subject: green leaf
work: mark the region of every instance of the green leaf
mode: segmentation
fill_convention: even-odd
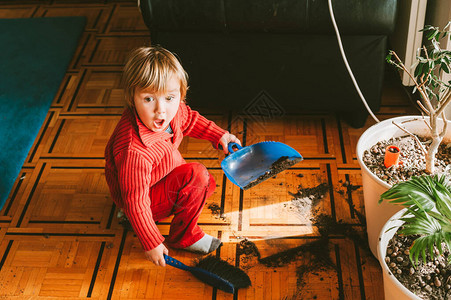
[[[418,259],[421,253],[422,258],[425,263],[427,262],[427,256],[426,251],[429,250],[429,255],[430,253],[431,257],[435,257],[435,254],[433,250],[434,244],[434,238],[429,236],[430,237],[420,237],[415,240],[410,250],[409,256],[412,262],[412,256],[413,258],[414,256],[415,260],[414,266],[418,264]]]
[[[427,59],[420,56],[417,57],[420,63],[426,63],[429,61]]]
[[[418,63],[418,64],[415,69],[414,72],[414,76],[417,77],[421,74],[422,74],[422,72],[424,64],[422,63]]]
[[[431,217],[437,220],[437,222],[439,222],[441,227],[444,228],[451,224],[448,224],[449,220],[447,217],[439,213],[432,211],[428,212],[427,212]]]
[[[448,66],[445,62],[441,64],[441,69],[446,73],[450,73]]]
[[[400,204],[407,207],[415,203],[414,202],[413,199],[417,199],[421,205],[423,207],[427,210],[430,210],[435,207],[435,201],[430,187],[429,176],[423,177],[413,177],[411,180],[402,182],[396,184],[390,189],[381,195],[379,203],[385,199],[392,203]]]
[[[436,30],[429,34],[428,36],[428,40],[430,40],[435,39],[436,35],[440,33],[438,29],[436,29]]]
[[[422,29],[418,31],[423,32],[427,32],[436,28],[430,25],[424,25],[426,26]]]
[[[386,55],[386,60],[387,62],[391,62],[392,60],[392,52],[391,50],[387,56]]]
[[[433,47],[433,49],[431,53],[433,53],[429,56],[432,57],[433,57],[437,55],[438,53],[439,55],[441,51],[439,42],[437,41],[435,37],[434,38],[431,42]]]
[[[382,194],[379,202],[386,200],[394,204],[405,206],[407,210],[400,218],[404,223],[402,228],[397,233],[404,235],[419,235],[412,244],[409,257],[413,265],[417,265],[420,254],[425,261],[428,253],[435,258],[434,247],[437,247],[440,253],[443,253],[442,243],[444,242],[448,248],[451,243],[451,188],[447,177],[443,175],[440,177],[436,175],[432,176],[423,175],[423,176],[414,176],[410,180],[398,183]]]

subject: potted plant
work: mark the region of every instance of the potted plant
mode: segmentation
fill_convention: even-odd
[[[445,175],[423,175],[398,183],[382,194],[379,202],[385,200],[391,203],[406,207],[394,215],[385,225],[381,231],[378,243],[378,258],[383,270],[384,289],[385,299],[451,299],[451,291],[451,186]]]
[[[451,51],[441,49],[439,40],[450,37],[449,24],[442,30],[432,26],[427,26],[422,30],[432,44],[428,47],[424,46],[418,50],[416,66],[413,71],[405,66],[394,51],[390,51],[387,57],[387,61],[409,75],[415,85],[414,92],[418,91],[422,101],[417,101],[423,115],[415,116],[406,116],[389,119],[376,124],[366,130],[359,139],[357,146],[357,158],[362,171],[362,180],[369,246],[372,252],[376,256],[376,244],[378,235],[385,222],[401,208],[387,203],[377,204],[380,195],[388,189],[395,183],[409,178],[415,175],[443,173],[448,161],[441,160],[437,168],[437,152],[444,149],[443,144],[451,143],[451,131],[447,130],[450,122],[446,119],[445,108],[451,101],[451,82],[445,82],[440,79],[441,72],[449,73],[451,68]],[[387,168],[383,164],[385,148],[393,143],[401,149],[400,164]]]

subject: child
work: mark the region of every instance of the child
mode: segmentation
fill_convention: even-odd
[[[166,244],[171,247],[206,254],[216,250],[221,244],[220,240],[204,233],[196,223],[206,200],[215,190],[215,180],[201,163],[185,163],[178,149],[184,135],[209,140],[216,149],[220,144],[226,154],[228,142],[241,143],[235,136],[222,129],[186,105],[185,100],[187,88],[187,75],[180,63],[171,52],[161,47],[142,47],[132,52],[124,68],[125,95],[127,106],[105,149],[105,173],[112,197],[117,206],[124,211],[144,249],[146,258],[160,266],[165,266],[164,254],[168,254],[168,250],[163,244],[164,239],[154,222],[174,214]]]

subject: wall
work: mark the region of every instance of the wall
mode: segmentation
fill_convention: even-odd
[[[407,67],[411,67],[416,60],[416,51],[422,44],[422,32],[418,31],[424,27],[424,23],[426,11],[427,0],[398,0],[398,12],[395,31],[390,37],[390,41],[391,49],[394,50]],[[407,74],[400,72],[400,77],[401,75],[403,85],[408,86],[414,86],[413,82]]]
[[[427,7],[426,19],[425,24],[430,25],[437,26],[442,29],[451,19],[451,0],[429,0]],[[446,49],[451,50],[451,43],[450,39],[445,40],[441,40],[441,47]],[[446,73],[442,74],[442,80],[447,81],[451,81],[451,75]],[[451,105],[448,105],[446,112],[447,119],[451,119]]]

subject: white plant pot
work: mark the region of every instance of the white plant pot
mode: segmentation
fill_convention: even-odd
[[[377,250],[378,254],[378,259],[383,271],[383,276],[384,290],[385,300],[389,300],[410,299],[416,299],[420,300],[422,299],[414,294],[398,281],[396,277],[392,273],[389,269],[385,261],[386,252],[388,244],[390,240],[394,235],[398,229],[404,222],[399,219],[406,210],[407,209],[402,209],[386,222],[382,228],[380,233]]]
[[[431,133],[420,116],[404,116],[385,120],[372,126],[365,131],[359,139],[356,152],[358,161],[362,172],[362,181],[368,239],[369,245],[373,255],[377,256],[377,242],[381,229],[389,218],[394,214],[401,209],[401,207],[385,202],[378,204],[380,195],[391,187],[390,185],[380,179],[367,168],[362,159],[364,151],[368,149],[379,141],[386,140],[392,138],[406,135],[406,133],[391,123],[394,121],[411,132],[417,135],[427,136]],[[449,120],[447,133],[442,142],[451,142],[451,125]],[[441,120],[439,120],[439,126],[441,126]]]

